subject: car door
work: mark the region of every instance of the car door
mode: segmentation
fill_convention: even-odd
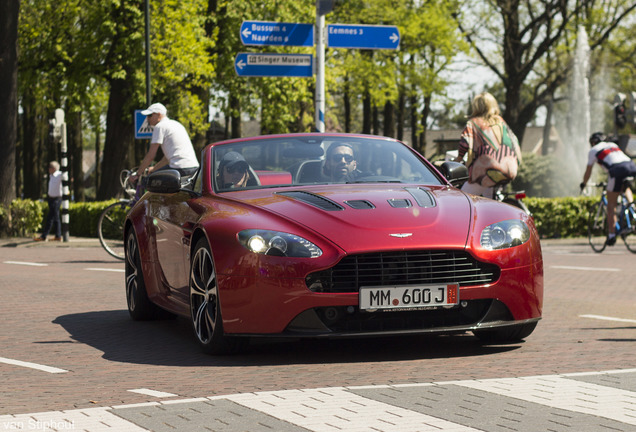
[[[162,282],[167,285],[174,300],[184,303],[188,302],[187,294],[188,290],[189,266],[189,250],[192,231],[197,216],[188,203],[193,196],[189,193],[183,191],[172,194],[155,194],[150,199],[150,214],[155,233],[157,256],[162,274]]]

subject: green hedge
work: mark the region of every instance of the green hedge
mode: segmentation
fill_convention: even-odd
[[[587,236],[587,219],[590,208],[598,201],[598,197],[530,198],[524,200],[534,217],[537,228],[542,238],[557,238],[580,237]],[[8,231],[4,235],[23,237],[34,235],[41,232],[43,217],[48,209],[46,202],[26,200],[14,200],[9,211],[0,206],[0,226],[9,226]],[[104,208],[116,200],[111,200],[104,202],[70,203],[69,214],[70,219],[69,232],[71,236],[84,237],[97,237],[97,225],[99,217]]]
[[[588,214],[591,208],[600,201],[598,197],[581,197],[541,198],[527,198],[523,200],[534,216],[536,226],[542,238],[562,238],[583,237],[587,235]]]
[[[24,200],[20,199],[13,201],[9,209],[0,206],[0,226],[2,230],[0,235],[12,237],[25,237],[34,236],[40,233],[42,229],[43,217],[47,214],[48,204],[43,201]],[[77,237],[97,237],[97,225],[101,211],[116,200],[101,202],[83,202],[79,203],[71,202],[69,206],[69,235]]]

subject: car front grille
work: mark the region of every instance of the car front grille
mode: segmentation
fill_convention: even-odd
[[[498,266],[478,261],[465,251],[398,251],[355,255],[345,257],[335,266],[329,269],[309,274],[306,279],[306,283],[309,289],[314,292],[339,293],[358,292],[361,286],[387,286],[437,284],[457,284],[461,286],[480,285],[494,282],[499,278],[500,270]]]

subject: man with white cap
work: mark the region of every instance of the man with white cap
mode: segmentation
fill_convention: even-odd
[[[175,120],[169,119],[167,115],[167,110],[163,104],[159,103],[154,103],[141,113],[147,117],[147,123],[154,127],[150,147],[147,152],[138,169],[138,173],[143,173],[146,168],[148,168],[148,174],[159,169],[175,169],[180,172],[182,177],[189,177],[196,173],[199,166],[192,143],[186,130],[182,124]],[[156,155],[160,146],[164,155],[162,159],[153,166],[150,166]]]

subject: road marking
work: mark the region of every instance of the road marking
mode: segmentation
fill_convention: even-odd
[[[609,268],[589,267],[567,266],[550,266],[550,268],[560,269],[573,270],[589,271],[610,272],[617,272],[621,271],[621,269],[615,268]]]
[[[479,430],[442,419],[356,395],[342,387],[331,388],[261,392],[228,396],[227,399],[239,404],[315,432],[331,432],[335,430],[367,430],[413,432],[475,432]]]
[[[313,432],[331,432],[335,430],[366,431],[373,429],[385,431],[454,432],[477,431],[467,425],[425,414],[420,410],[400,407],[377,400],[371,391],[362,396],[351,392],[357,389],[378,390],[378,395],[387,394],[386,389],[406,386],[439,387],[454,385],[469,389],[475,389],[510,398],[510,407],[515,405],[514,399],[565,410],[561,415],[574,422],[577,417],[575,413],[591,415],[624,423],[608,430],[634,430],[636,419],[634,412],[636,393],[625,388],[634,379],[627,375],[621,383],[609,386],[572,378],[593,375],[635,374],[636,369],[613,370],[495,379],[451,381],[442,382],[321,388],[298,390],[286,390],[171,400],[86,409],[0,415],[0,430],[50,429],[61,430],[71,429],[92,432],[110,432],[114,430],[133,432],[147,432],[164,419],[161,408],[181,404],[191,404],[183,410],[198,413],[196,403],[204,404],[210,401],[229,401],[301,427]],[[236,415],[236,425],[242,426],[259,417],[250,413]],[[521,431],[537,430],[530,425],[518,425]],[[142,420],[131,423],[131,408],[138,417]],[[228,424],[227,430],[234,429],[235,424]],[[507,413],[503,411],[501,419],[506,420]],[[159,411],[147,410],[159,406]],[[453,402],[448,409],[453,409]]]
[[[8,364],[35,369],[50,373],[64,373],[69,371],[57,368],[39,364],[30,362],[28,362],[0,357],[0,363],[4,363]]]
[[[579,317],[584,318],[588,318],[602,320],[621,322],[632,323],[636,323],[636,319],[626,319],[620,318],[595,315],[587,314],[589,315],[579,315]]]
[[[555,408],[607,418],[631,425],[636,425],[636,416],[634,416],[634,392],[570,379],[558,375],[554,376],[539,376],[519,378],[492,379],[469,381],[458,381],[453,384],[473,389],[485,391],[534,403]]]
[[[2,263],[9,264],[21,265],[34,266],[39,266],[43,267],[44,266],[48,266],[48,264],[40,263],[29,262],[11,261],[5,261]]]
[[[615,370],[597,371],[587,372],[583,372],[567,373],[561,375],[567,377],[593,376],[606,375],[617,374],[636,373],[636,369],[617,369]]]
[[[85,270],[92,271],[96,271],[115,272],[125,272],[125,270],[123,269],[119,269],[101,268],[85,268]]]
[[[32,430],[49,431],[76,430],[96,432],[124,431],[129,432],[148,432],[148,430],[127,421],[113,413],[110,408],[87,408],[89,409],[44,412],[16,415],[6,415],[0,416],[0,430]]]
[[[160,398],[169,397],[173,397],[178,396],[178,395],[166,392],[157,391],[144,388],[139,389],[127,390],[130,392],[141,394],[154,397]]]

